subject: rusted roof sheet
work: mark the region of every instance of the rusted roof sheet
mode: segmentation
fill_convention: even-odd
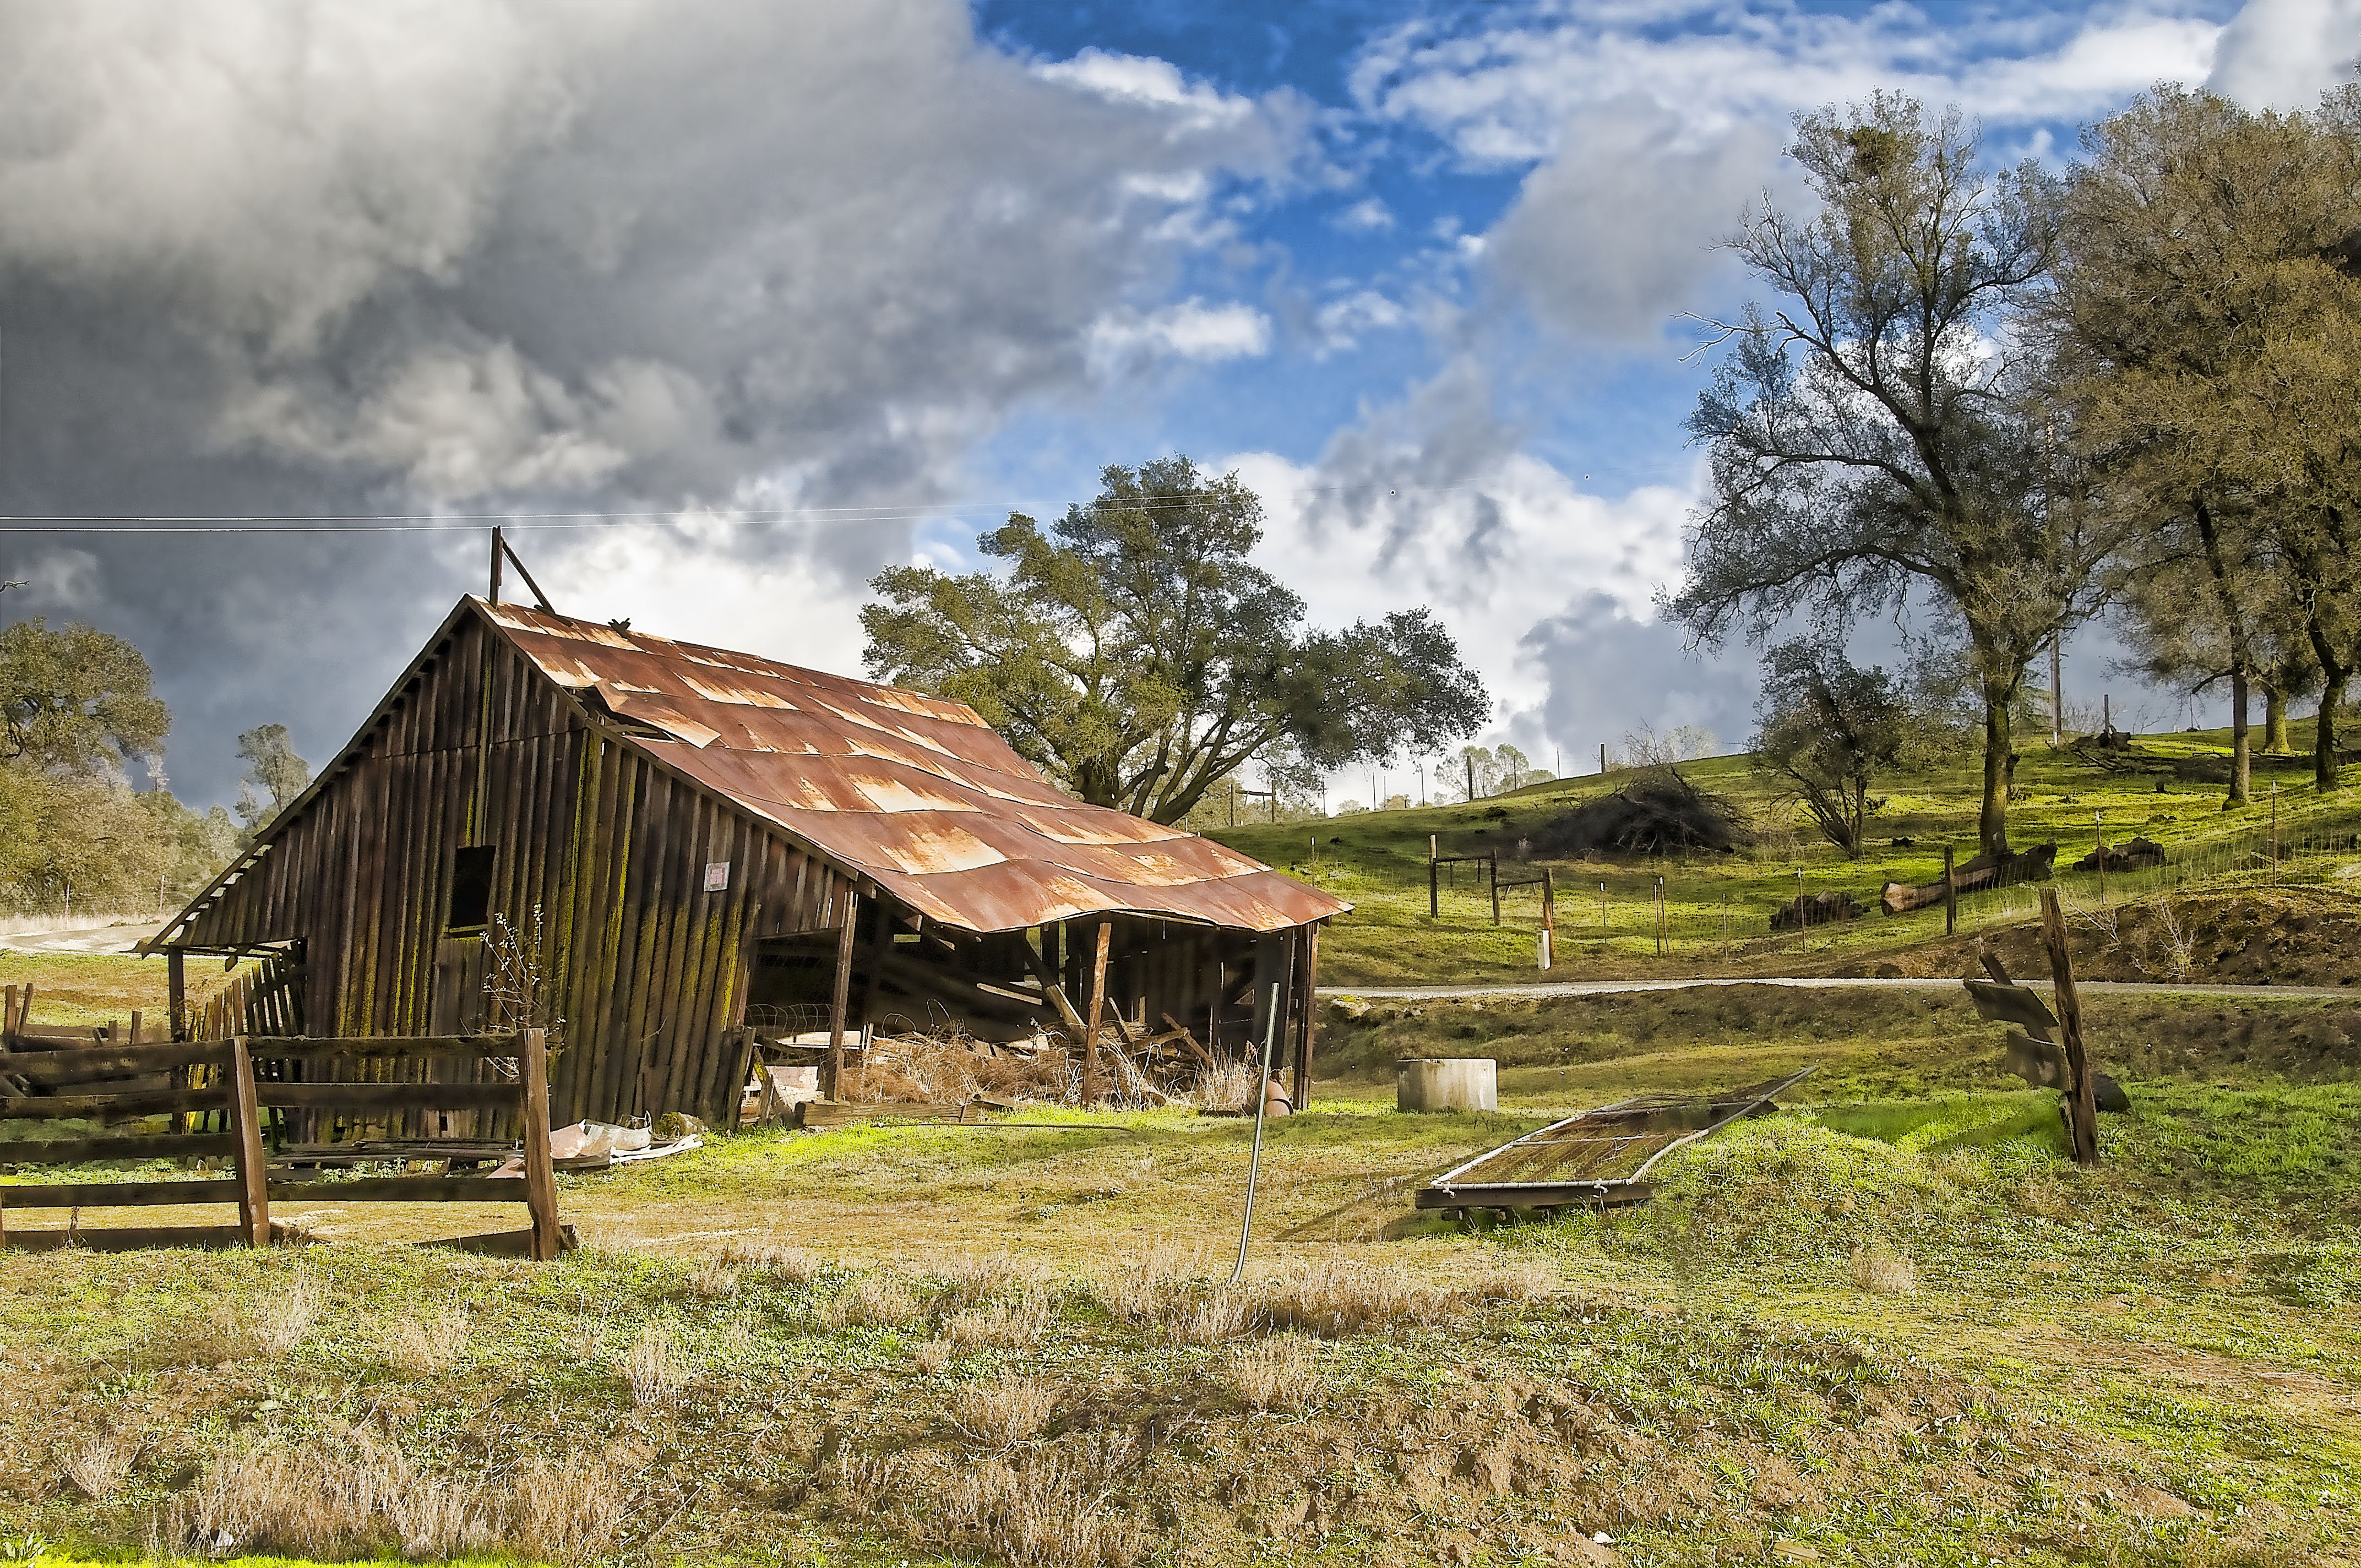
[[[1338,915],[1351,905],[1202,837],[1111,809],[1080,804],[1055,788],[963,703],[480,599],[477,605],[548,676],[618,718],[648,752],[840,864],[872,878],[893,897],[927,918],[977,932],[1020,928],[1084,915],[1116,912],[1183,919],[1261,933]]]

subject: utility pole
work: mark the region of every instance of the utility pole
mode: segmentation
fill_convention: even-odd
[[[1599,772],[1602,776],[1609,771],[1608,746],[1606,742],[1602,741],[1599,747]]]
[[[1476,797],[1473,767],[1473,751],[1472,748],[1464,752],[1466,770],[1467,789],[1466,795],[1467,801],[1472,804]]]

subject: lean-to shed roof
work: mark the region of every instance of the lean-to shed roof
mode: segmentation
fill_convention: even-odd
[[[1115,810],[1080,804],[1053,787],[965,704],[506,604],[476,603],[548,677],[615,717],[650,754],[880,886],[892,897],[931,920],[978,932],[1020,928],[1092,913],[1124,912],[1268,932],[1325,918],[1350,905],[1202,837]]]

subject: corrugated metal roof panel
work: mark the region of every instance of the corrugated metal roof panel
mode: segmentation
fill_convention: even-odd
[[[1333,916],[1350,905],[1200,836],[1065,797],[965,705],[933,696],[525,609],[476,602],[554,680],[577,691],[591,687],[625,719],[680,740],[635,737],[639,744],[703,785],[766,818],[830,859],[869,876],[895,898],[930,919],[975,931],[1010,930],[1091,914],[1130,913],[1263,932]]]

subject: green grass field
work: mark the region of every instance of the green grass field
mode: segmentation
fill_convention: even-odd
[[[2093,1170],[2064,1159],[2055,1099],[2002,1073],[1997,1034],[1951,992],[1741,987],[1547,1000],[1322,1003],[1316,1105],[1271,1127],[1246,1277],[1228,1284],[1252,1130],[1240,1120],[1027,1107],[1016,1127],[876,1126],[721,1137],[697,1154],[560,1183],[583,1249],[549,1266],[470,1256],[413,1243],[514,1223],[512,1214],[311,1201],[280,1206],[313,1240],[257,1254],[0,1252],[0,1560],[917,1565],[1779,1563],[2350,1564],[2361,1516],[2361,997],[2093,995],[2084,1008],[2093,1055],[2131,1091]],[[2361,915],[2341,874],[2360,808],[2280,776],[2281,863],[2244,863],[2267,806],[2224,814],[2215,790],[2041,753],[2020,766],[2016,842],[2080,832],[2092,809],[2172,848],[2174,866],[2127,889],[2069,876],[2077,968],[2090,977],[2346,979]],[[1730,758],[1688,770],[1775,828],[1747,853],[1667,864],[1562,863],[1565,883],[1609,883],[1609,931],[1582,936],[1578,896],[1560,902],[1561,974],[1960,970],[1978,935],[2036,972],[2023,889],[1975,902],[1956,942],[1923,916],[1720,945],[1722,900],[1760,924],[1804,867],[1808,889],[1926,878],[1946,839],[1967,850],[1974,783],[1965,771],[1897,787],[1873,856],[1856,865],[1776,831],[1777,804]],[[1756,1081],[1813,1066],[1784,1109],[1675,1156],[1658,1201],[1631,1212],[1463,1230],[1411,1210],[1420,1179],[1559,1113],[1637,1093]],[[1506,842],[1602,784],[1576,780],[1492,803],[1322,823],[1318,876],[1358,905],[1323,946],[1329,981],[1516,979],[1531,975],[1532,905],[1497,932],[1463,883],[1438,923],[1424,916],[1426,835],[1456,849]],[[161,1003],[157,962],[0,955],[0,981],[37,984],[41,1019],[118,1017]],[[1390,1103],[1396,1058],[1486,1056],[1500,1064],[1498,1114],[1404,1117]],[[1611,923],[1661,873],[1677,910],[1672,952]],[[1310,827],[1225,832],[1246,851],[1311,872]],[[2146,739],[2151,767],[2219,738]]]
[[[1539,890],[1527,885],[1503,895],[1503,925],[1493,927],[1488,894],[1471,866],[1443,890],[1441,918],[1428,916],[1427,861],[1430,835],[1446,855],[1499,852],[1503,881],[1535,877],[1545,865],[1555,878],[1558,977],[1830,971],[1940,938],[1940,908],[1773,935],[1769,913],[1798,894],[1844,890],[1872,912],[1883,883],[1938,882],[1947,844],[1964,861],[1976,853],[1977,763],[1894,780],[1861,860],[1850,862],[1812,831],[1792,805],[1734,755],[1681,765],[1692,783],[1729,798],[1756,828],[1757,843],[1730,855],[1569,860],[1520,859],[1519,845],[1548,819],[1633,779],[1631,771],[1559,781],[1468,805],[1359,814],[1323,821],[1219,828],[1213,836],[1355,902],[1323,938],[1323,980],[1340,984],[1522,979],[1535,974]],[[2347,789],[2324,796],[2315,791],[2309,757],[2257,758],[2254,805],[2224,811],[2222,784],[2180,777],[2172,765],[2226,759],[2226,731],[2144,736],[2118,772],[2044,745],[2021,749],[2009,829],[2013,847],[2058,842],[2060,888],[2082,905],[2100,902],[2099,877],[2066,870],[2093,846],[2098,814],[2110,844],[2141,834],[2164,844],[2172,861],[2163,869],[2107,878],[2111,902],[2178,889],[2251,887],[2273,881],[2351,887],[2361,859],[2361,769],[2346,769]],[[1960,913],[1970,931],[2025,921],[2035,914],[2035,890],[2026,886],[1969,896]],[[1670,942],[1659,952],[1652,888],[1664,880]],[[2275,790],[2280,859],[2275,872],[2268,863]],[[2295,744],[2309,745],[2308,724],[2296,724]]]
[[[2092,1003],[2093,1048],[2132,1085],[2136,1114],[2106,1120],[2104,1166],[2082,1171],[2061,1158],[2054,1102],[1998,1072],[1996,1032],[1948,995],[1748,990],[1324,1010],[1323,1093],[1314,1113],[1273,1124],[1246,1284],[1226,1288],[1250,1127],[1172,1113],[1025,1113],[1073,1130],[918,1127],[752,1134],[637,1170],[562,1179],[584,1250],[544,1267],[407,1245],[468,1218],[320,1200],[290,1212],[321,1240],[260,1254],[0,1254],[0,1343],[15,1396],[0,1411],[0,1551],[105,1560],[154,1555],[718,1563],[2331,1563],[2349,1561],[2361,1491],[2361,1006],[2333,1001]],[[1647,1090],[1752,1080],[1818,1063],[1787,1110],[1688,1150],[1655,1204],[1617,1215],[1465,1231],[1411,1213],[1415,1179],[1559,1111]],[[1505,1085],[1498,1116],[1402,1117],[1389,1107],[1393,1057],[1443,1050],[1495,1056]]]

